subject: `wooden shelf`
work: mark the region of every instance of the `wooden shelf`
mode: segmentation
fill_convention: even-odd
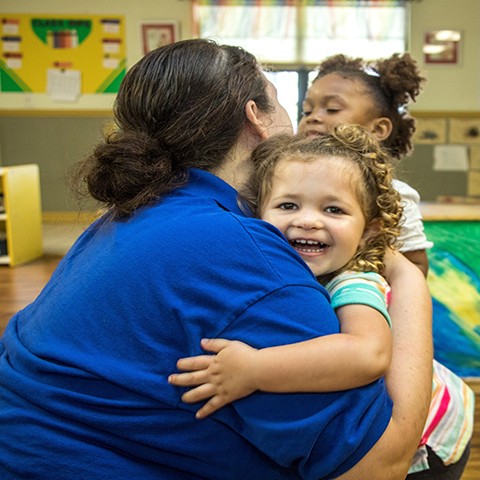
[[[454,203],[450,204],[444,203],[430,203],[422,202],[420,205],[420,209],[424,220],[447,221],[480,221],[480,204],[458,204]]]
[[[0,256],[0,265],[8,265],[13,266],[31,261],[43,255],[39,170],[38,165],[31,164],[0,168],[0,192],[3,196],[5,211],[0,212],[0,230],[6,237],[6,249],[7,255]]]

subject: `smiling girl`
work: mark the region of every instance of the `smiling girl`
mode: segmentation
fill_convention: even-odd
[[[244,201],[255,214],[278,228],[328,291],[340,322],[341,334],[317,338],[299,343],[257,350],[241,342],[218,339],[202,341],[204,349],[219,354],[181,359],[177,367],[192,372],[170,375],[170,383],[181,386],[199,386],[185,393],[181,399],[189,403],[212,397],[197,413],[197,418],[203,418],[229,403],[258,390],[273,392],[314,392],[337,391],[367,384],[384,375],[390,363],[392,343],[385,297],[390,289],[383,277],[385,253],[394,249],[402,212],[399,195],[391,185],[392,167],[388,156],[366,130],[357,126],[337,127],[333,134],[311,139],[282,135],[266,140],[254,152],[252,157],[255,167],[248,190],[242,193]]]

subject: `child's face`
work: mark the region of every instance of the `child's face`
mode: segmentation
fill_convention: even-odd
[[[359,168],[348,160],[334,157],[318,157],[314,159],[281,159],[275,168],[270,195],[264,201],[261,210],[261,218],[274,225],[283,232],[291,245],[301,256],[316,276],[332,273],[344,267],[352,258],[362,240],[366,224],[363,212],[354,187],[360,174],[358,170],[356,176],[351,168]]]
[[[326,133],[336,126],[343,124],[358,124],[363,126],[373,133],[375,121],[378,117],[373,100],[364,87],[358,80],[344,78],[338,74],[332,73],[318,79],[309,87],[303,106],[304,114],[298,126],[298,132],[308,137],[315,137]]]

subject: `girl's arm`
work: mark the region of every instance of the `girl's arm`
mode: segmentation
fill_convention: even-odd
[[[392,288],[392,295],[389,310],[393,325],[393,352],[392,361],[386,376],[387,388],[393,402],[392,420],[381,438],[363,459],[349,471],[337,478],[343,480],[371,480],[375,479],[388,480],[403,480],[406,476],[412,459],[419,442],[428,412],[432,390],[432,374],[433,356],[432,335],[431,331],[432,313],[431,297],[425,279],[419,269],[399,254],[391,257],[391,274],[387,275],[387,279]]]
[[[385,317],[375,309],[368,306],[355,304],[340,307],[337,311],[341,327],[341,334],[331,335],[293,344],[267,348],[257,350],[241,342],[222,339],[202,340],[202,346],[205,350],[217,354],[180,359],[177,365],[180,370],[190,371],[188,373],[174,374],[169,377],[169,382],[178,386],[197,387],[188,391],[182,396],[182,400],[188,403],[194,403],[209,398],[208,402],[197,412],[197,418],[203,418],[229,403],[259,390],[271,392],[323,392],[349,389],[370,383],[383,375],[389,366],[391,355],[391,333]]]

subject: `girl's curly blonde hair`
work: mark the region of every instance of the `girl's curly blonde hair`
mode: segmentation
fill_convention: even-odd
[[[252,154],[254,169],[248,184],[241,193],[241,202],[245,205],[257,216],[261,216],[263,206],[271,191],[275,168],[279,161],[291,159],[309,161],[324,157],[338,157],[355,162],[356,170],[351,169],[353,184],[366,221],[366,227],[372,227],[372,232],[363,246],[359,246],[358,250],[345,269],[382,273],[384,268],[383,260],[387,248],[398,248],[397,240],[400,229],[399,223],[402,216],[402,209],[398,192],[392,187],[393,167],[391,158],[373,137],[361,125],[342,125],[336,127],[331,133],[312,139],[284,134],[275,136],[261,143]]]

